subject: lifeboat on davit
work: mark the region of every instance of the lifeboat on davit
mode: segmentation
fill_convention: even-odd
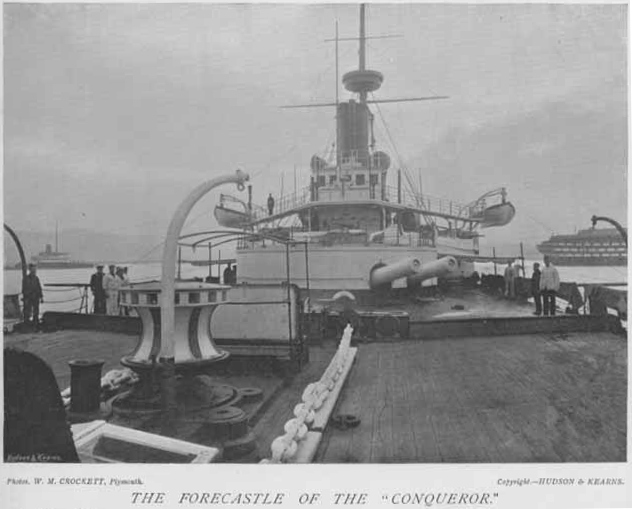
[[[221,195],[219,204],[214,207],[214,216],[220,226],[228,228],[242,228],[248,224],[251,220],[251,216],[247,211],[246,205],[240,200],[227,195]],[[241,205],[244,209],[243,211],[225,206],[227,202],[232,202]]]
[[[487,207],[482,212],[482,218],[480,224],[481,228],[498,227],[506,225],[515,217],[516,210],[512,203],[506,202]]]

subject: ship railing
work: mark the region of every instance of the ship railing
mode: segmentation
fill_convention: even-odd
[[[311,200],[310,186],[307,186],[293,193],[274,197],[274,204],[271,215],[267,206],[253,205],[251,215],[254,221],[264,220],[266,217],[282,215],[289,211],[306,204]]]
[[[283,244],[289,241],[302,245],[306,244],[327,247],[343,245],[357,245],[368,246],[376,244],[407,247],[435,247],[435,234],[422,231],[400,231],[399,233],[382,231],[370,233],[365,230],[342,228],[332,228],[327,231],[309,231],[305,228],[299,227],[284,228],[265,230],[266,235],[259,237],[255,234],[237,239],[237,249],[246,250],[261,246],[265,246],[275,244],[274,237],[278,237],[278,243]]]
[[[256,233],[247,237],[238,239],[237,244],[237,248],[242,250],[256,248],[254,247],[276,244],[275,237],[278,237],[278,244],[284,244],[288,242],[293,242],[300,246],[306,244],[326,246],[356,244],[357,245],[366,245],[369,243],[368,238],[368,233],[364,230],[334,229],[327,231],[308,231],[307,228],[299,227],[286,227],[288,228],[266,229],[264,235],[258,237]]]
[[[379,193],[373,188],[369,199],[399,203],[405,206],[416,208],[432,213],[456,218],[473,219],[481,216],[484,209],[484,201],[466,205],[456,201],[424,194],[419,194],[404,190],[399,191],[393,186],[384,186]],[[271,215],[267,206],[252,205],[251,213],[253,221],[260,221],[271,216],[276,217],[318,199],[319,186],[309,185],[292,193],[274,197],[274,206]]]
[[[419,231],[413,232],[401,231],[398,233],[391,233],[387,235],[374,235],[371,243],[376,243],[388,245],[415,247],[434,247],[435,245],[434,236],[426,234],[427,233]]]
[[[77,283],[51,283],[44,285],[43,292],[44,302],[41,307],[47,310],[58,310],[73,313],[89,313],[92,306],[92,299],[89,295],[88,289],[91,287],[87,284]]]
[[[481,206],[465,205],[455,201],[424,194],[413,193],[406,190],[401,190],[398,194],[398,189],[393,186],[386,186],[385,191],[386,200],[397,204],[400,197],[401,199],[400,203],[405,206],[421,209],[431,213],[463,218],[474,218],[480,216],[482,211]]]

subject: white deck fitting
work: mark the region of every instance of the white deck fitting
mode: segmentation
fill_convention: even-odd
[[[98,439],[103,436],[112,438],[181,455],[195,455],[190,463],[212,463],[220,459],[220,449],[204,446],[116,425],[111,424],[99,420],[88,423],[75,425],[71,427],[77,451],[83,462],[116,463],[120,462],[108,458],[93,455],[92,450]]]
[[[295,455],[287,463],[309,463],[313,461],[321,441],[323,432],[329,420],[338,400],[339,396],[354,362],[357,351],[356,346],[348,349],[348,354],[341,374],[322,407],[316,412],[314,420],[311,425],[311,429],[305,438],[298,443],[298,449]],[[332,361],[334,363],[335,357]]]

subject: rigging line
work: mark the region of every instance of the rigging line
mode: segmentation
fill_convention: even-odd
[[[555,232],[554,231],[554,230],[547,225],[536,219],[530,215],[528,214],[526,214],[528,218],[546,230],[551,233]]]
[[[335,58],[334,61],[329,64],[324,70],[319,73],[314,84],[314,89],[322,82],[324,77],[331,71],[331,69],[335,67]],[[339,52],[339,59],[342,59],[342,57],[346,57],[353,49],[350,47],[346,47],[343,51]]]
[[[412,185],[410,175],[407,168],[403,163],[403,161],[395,144],[389,128],[385,120],[380,107],[378,103],[374,103],[378,112],[378,114],[384,126],[387,136],[395,154],[399,162],[400,167],[404,169],[404,173],[410,192],[411,188],[413,196],[417,196]],[[425,222],[429,225],[435,225],[437,221],[422,214]],[[374,95],[375,94],[371,93],[371,97],[375,99]],[[423,208],[423,201],[421,205]]]
[[[392,147],[395,153],[399,163],[400,168],[404,169],[404,174],[408,184],[409,188],[412,188],[411,179],[410,175],[406,166],[403,162],[402,158],[396,146],[388,126],[381,111],[381,109],[378,103],[374,103],[378,112],[380,118],[385,129],[387,136]],[[374,94],[372,92],[371,97],[375,100]]]
[[[326,67],[326,68],[319,73],[316,78],[312,83],[311,90],[309,94],[310,101],[311,100],[315,99],[314,95],[317,91],[319,86],[324,82],[324,78],[326,74],[329,74],[332,68],[335,67],[335,60]],[[342,60],[342,58],[347,56],[352,52],[352,48],[348,47],[339,53],[339,60]]]
[[[321,152],[322,155],[325,160],[328,160],[331,149],[332,144],[336,145],[335,144],[335,140],[333,139],[335,134],[335,128],[332,133],[332,131],[330,131],[327,137],[325,147]]]
[[[381,120],[390,143],[393,150],[398,160],[400,167],[404,167],[401,157],[394,142],[387,124],[386,123],[382,114],[379,104],[374,103],[378,112],[378,114]],[[370,95],[374,98],[373,94]]]
[[[131,263],[137,263],[142,262],[146,258],[154,251],[163,245],[165,241],[161,241],[139,257],[133,260]],[[208,210],[204,210],[191,219],[186,222],[186,226],[190,227],[193,224],[203,216],[211,213]]]
[[[158,244],[157,244],[150,249],[141,256],[137,258],[131,262],[133,264],[141,262],[150,254],[158,248],[162,246],[164,243],[164,241],[162,241]]]
[[[618,274],[622,276],[626,276],[627,278],[627,272],[624,272],[619,269],[616,267],[611,266],[612,269]]]
[[[276,157],[270,159],[266,166],[254,171],[253,173],[250,173],[250,178],[253,179],[264,171],[269,170],[272,165],[275,164],[284,157],[296,150],[297,146],[296,142],[291,145],[289,149],[284,152]]]
[[[71,299],[59,300],[46,300],[46,304],[55,304],[72,302],[77,301],[82,299],[82,295]]]

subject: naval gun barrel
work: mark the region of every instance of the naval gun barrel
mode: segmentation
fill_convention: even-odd
[[[437,277],[441,277],[445,276],[456,269],[458,266],[456,259],[450,255],[437,260],[424,264],[418,272],[408,277],[409,281],[418,283],[425,280]]]
[[[394,280],[405,277],[409,277],[417,273],[421,268],[421,262],[415,258],[407,258],[388,264],[379,263],[371,269],[369,277],[369,284],[371,289],[376,289],[390,284]]]

